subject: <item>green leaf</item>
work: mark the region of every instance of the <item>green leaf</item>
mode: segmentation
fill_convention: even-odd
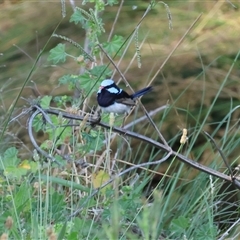
[[[58,107],[65,106],[66,106],[66,104],[70,102],[70,104],[73,100],[74,99],[70,96],[65,95],[61,96],[58,96],[54,97],[54,101],[57,105]]]
[[[76,24],[81,23],[84,27],[85,25],[85,21],[86,21],[84,17],[80,11],[76,10],[75,10],[73,14],[71,16],[69,21],[72,22],[74,22]]]
[[[106,77],[108,77],[112,75],[112,69],[111,71],[108,67],[107,69],[107,65],[98,65],[100,66],[96,66],[88,72],[92,73],[90,74],[94,76],[95,76],[97,80],[100,79],[106,79]]]
[[[52,100],[52,96],[44,96],[40,101],[40,106],[45,109],[49,108],[51,100]]]
[[[174,219],[172,220],[171,225],[171,230],[177,232],[181,233],[183,232],[189,227],[190,223],[189,219],[182,216],[178,217],[180,218]]]
[[[19,165],[20,159],[19,160],[18,157],[17,158],[18,150],[14,147],[10,147],[12,148],[7,149],[4,154],[2,162],[4,166],[5,169],[9,167],[17,167],[18,163]],[[0,168],[2,168],[2,164],[0,164]]]
[[[59,79],[59,83],[64,85],[68,85],[68,89],[70,90],[75,89],[76,85],[77,80],[78,82],[78,76],[76,75],[68,74],[66,75],[65,75],[60,78]]]
[[[204,224],[198,228],[196,228],[196,231],[194,233],[194,239],[203,240],[209,240],[216,239],[217,237],[217,227],[211,224],[207,223],[208,224]]]
[[[17,209],[21,207],[23,206],[21,205],[25,205],[25,207],[28,202],[29,204],[29,197],[31,194],[31,190],[30,185],[26,182],[22,182],[22,183],[19,187],[17,192],[14,195],[14,202],[15,206]]]
[[[35,131],[38,132],[43,129],[44,126],[42,117],[41,116],[37,116],[33,121],[33,126]]]
[[[105,9],[105,5],[104,1],[96,1],[95,8],[98,12],[103,11]]]
[[[34,173],[39,169],[39,167],[38,163],[32,161],[30,162],[31,172]]]
[[[114,35],[111,41],[106,43],[103,43],[103,47],[108,54],[110,55],[114,55],[118,52],[118,55],[120,55],[121,51],[117,51],[121,48],[124,41],[124,38],[122,36]]]
[[[73,232],[78,232],[78,234],[79,234],[77,238],[71,238],[74,239],[103,239],[101,238],[97,238],[95,237],[99,235],[99,228],[97,224],[93,221],[90,219],[84,219],[76,218],[73,220],[74,226],[72,229]]]
[[[94,130],[91,130],[90,134],[88,134],[84,132],[83,131],[82,136],[86,143],[86,146],[82,147],[85,148],[83,149],[89,151],[94,150],[98,151],[102,149],[103,145],[104,135]]]
[[[59,126],[58,127],[54,128],[47,123],[44,124],[44,132],[48,133],[48,139],[47,139],[44,141],[42,143],[40,147],[49,150],[63,143],[65,139],[71,137],[72,135],[72,131],[71,127],[60,127],[60,126],[68,121],[67,119],[60,118],[57,116],[50,116],[51,123],[55,126]]]
[[[4,154],[4,160],[9,160],[13,158],[16,158],[18,153],[18,150],[14,147],[10,147],[12,148],[7,149]]]
[[[115,5],[113,4],[118,4],[118,0],[108,0],[107,3],[111,6]]]
[[[65,44],[61,44],[61,43],[59,44],[54,48],[50,50],[50,54],[48,58],[48,61],[53,61],[54,64],[56,64],[60,62],[64,62],[66,61],[66,57],[67,55],[65,51]]]
[[[84,90],[86,93],[90,93],[90,94],[95,91],[96,91],[98,87],[96,86],[96,82],[92,79],[89,73],[85,73],[79,76],[79,80],[80,88]]]
[[[20,180],[23,175],[27,175],[26,174],[28,170],[24,169],[20,169],[14,166],[9,166],[5,168],[4,175],[8,177],[10,180],[10,178],[12,179],[14,178]]]
[[[81,230],[77,232],[70,232],[68,236],[67,240],[78,239],[79,239],[78,234],[78,232],[82,231]]]

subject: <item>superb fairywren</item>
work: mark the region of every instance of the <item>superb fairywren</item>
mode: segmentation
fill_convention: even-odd
[[[99,105],[104,112],[110,112],[120,114],[129,113],[130,109],[135,105],[135,99],[151,91],[152,87],[150,86],[138,91],[134,94],[130,95],[126,92],[118,87],[114,82],[114,81],[110,79],[107,79],[103,81],[102,82],[97,93],[97,100]]]

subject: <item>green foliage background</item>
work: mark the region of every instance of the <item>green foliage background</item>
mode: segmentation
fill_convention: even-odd
[[[124,182],[119,182],[116,186],[103,189],[95,197],[87,198],[92,193],[94,182],[99,182],[99,174],[89,181],[83,173],[66,164],[56,173],[57,166],[44,163],[39,155],[33,151],[25,129],[25,119],[10,125],[1,141],[1,214],[0,234],[5,232],[13,239],[49,239],[54,236],[60,239],[157,239],[161,237],[169,239],[215,239],[224,235],[238,217],[238,192],[222,182],[191,169],[173,159],[152,169],[166,176],[143,171],[129,174]],[[236,8],[228,1],[209,1],[205,2],[183,1],[166,1],[171,12],[173,30],[169,28],[169,16],[164,4],[153,1],[156,5],[143,21],[134,40],[130,43],[128,51],[124,54],[124,47],[116,56],[115,63],[124,55],[119,67],[133,88],[137,90],[146,85],[154,75],[182,36],[199,14],[203,15],[155,78],[153,84],[154,92],[143,99],[144,106],[150,111],[168,103],[172,106],[169,110],[157,114],[153,119],[170,145],[193,159],[220,171],[226,168],[221,159],[203,135],[202,130],[210,132],[223,151],[230,164],[234,167],[238,165],[239,126],[239,58],[235,58],[239,52],[239,5],[234,2]],[[87,97],[90,111],[91,106],[96,105],[95,93],[98,87],[95,82],[114,74],[114,79],[118,80],[119,76],[106,57],[97,59],[97,66],[92,68],[82,59],[92,61],[91,56],[85,53],[82,48],[85,38],[85,30],[92,29],[88,36],[93,46],[99,42],[112,58],[124,41],[129,37],[149,5],[149,1],[125,1],[117,22],[113,24],[119,8],[114,1],[108,1],[108,5],[97,19],[89,9],[95,6],[99,12],[105,7],[100,1],[92,1],[83,7],[79,1],[75,4],[80,8],[87,8],[74,13],[71,5],[67,2],[65,11],[62,2],[41,1],[37,2],[21,1],[1,1],[0,20],[0,52],[1,122],[5,123],[12,104],[28,75],[39,52],[43,51],[21,96],[26,98],[44,96],[39,104],[46,109],[54,99],[56,107],[69,107],[69,102],[78,109]],[[115,150],[120,149],[119,159],[123,161],[122,167],[140,162],[157,160],[162,157],[162,153],[135,140],[128,139],[126,145],[122,139],[118,139],[111,148]],[[42,126],[41,117],[34,124],[35,130],[43,130],[35,135],[42,148],[50,152],[72,136],[71,128],[60,128],[53,131],[49,125]],[[85,157],[86,153],[93,151],[97,156],[96,152],[103,149],[104,133],[98,129],[82,131],[73,152],[74,159]],[[156,138],[156,134],[152,130],[147,122],[134,127],[134,131]],[[189,129],[189,141],[182,149],[179,145],[182,127]],[[79,97],[71,100],[77,84],[82,91]],[[26,102],[20,99],[14,111],[15,116]],[[143,114],[140,110],[129,119],[129,124]],[[237,239],[238,225],[231,230],[231,235]],[[54,124],[62,123],[62,118],[52,117]],[[10,215],[14,225],[3,224]],[[101,176],[104,180],[109,178],[109,172],[105,171]],[[92,55],[99,56],[101,50],[94,48]],[[112,28],[114,33],[109,43],[108,35]],[[79,214],[70,217],[78,208],[82,210]],[[81,67],[89,70],[79,75]],[[62,19],[62,10],[66,13],[66,17]],[[137,51],[138,57],[132,61],[133,57]],[[122,82],[121,87],[127,88]],[[156,189],[154,183],[157,178]]]

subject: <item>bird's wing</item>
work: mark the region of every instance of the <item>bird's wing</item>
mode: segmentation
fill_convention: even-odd
[[[133,99],[129,98],[118,98],[120,99],[116,99],[115,102],[124,104],[130,106],[134,106],[135,105],[135,101]]]
[[[116,93],[116,97],[115,102],[124,104],[128,106],[134,106],[135,104],[135,102],[129,94],[123,90],[121,90],[117,95]]]

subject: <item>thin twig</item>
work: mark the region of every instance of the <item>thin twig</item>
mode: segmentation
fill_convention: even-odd
[[[138,139],[166,152],[168,152],[172,151],[171,155],[176,157],[181,161],[201,171],[217,177],[219,178],[235,184],[236,180],[233,183],[233,179],[229,176],[225,174],[210,168],[192,160],[181,154],[168,148],[167,146],[152,139],[146,136],[127,130],[123,128],[116,127],[112,127],[112,131],[121,134],[137,139]],[[71,114],[57,110],[51,109],[47,109],[46,108],[45,113],[56,115],[62,114],[61,115],[61,116],[68,119],[72,119],[76,120],[83,121],[84,117],[85,116],[80,116]],[[102,122],[95,121],[97,120],[93,118],[89,118],[86,122],[92,125],[97,125],[102,127],[106,129],[110,129],[111,127],[107,124],[106,124]],[[36,112],[37,110],[39,114],[40,113],[37,109]]]
[[[123,129],[128,129],[132,127],[137,124],[138,124],[143,121],[146,120],[147,116],[145,115],[141,117],[137,119],[136,119],[125,125],[124,125]],[[162,106],[149,112],[148,114],[152,117],[153,116],[159,112],[166,109],[168,106],[169,105],[166,105]],[[115,138],[116,134],[115,132],[113,135],[112,133],[111,139]]]
[[[111,28],[110,34],[109,34],[107,42],[108,41],[109,42],[111,38],[116,24],[120,13],[124,2],[124,0],[122,0],[120,4],[115,18],[113,24]]]
[[[145,116],[143,116],[139,118],[132,121],[124,126],[124,129],[128,129],[137,124],[138,124],[143,121],[148,117]],[[148,113],[150,117],[151,115],[151,117],[160,112],[164,110],[170,106],[168,105],[164,105],[162,106],[157,108],[149,112]]]
[[[17,49],[23,53],[25,54],[23,55],[25,55],[32,61],[34,61],[34,59],[25,51],[20,47],[18,45],[14,44],[12,45],[17,48]]]
[[[235,223],[230,226],[231,227],[226,230],[226,232],[217,240],[223,240],[228,236],[230,231],[240,222],[240,217]],[[234,239],[236,239],[235,237]]]
[[[233,8],[237,8],[230,0],[226,0],[226,2],[228,2]]]
[[[28,113],[32,110],[28,108],[28,109],[21,110],[23,111],[15,117],[10,120],[8,124],[10,124],[12,122],[16,121],[17,119],[22,117],[28,114]]]
[[[203,131],[204,133],[210,140],[214,146],[218,151],[224,162],[229,171],[229,172],[231,175],[231,177],[233,177],[233,173],[230,166],[229,165],[227,160],[221,149],[218,147],[215,141],[210,134],[209,134],[205,131]]]

